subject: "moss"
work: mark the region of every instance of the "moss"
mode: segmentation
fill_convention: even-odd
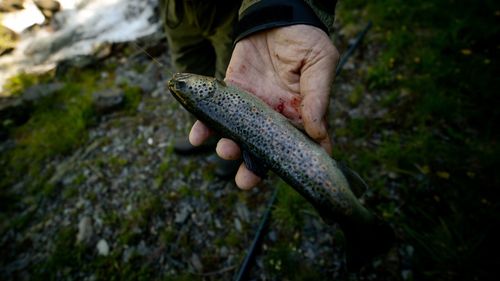
[[[72,183],[74,186],[78,186],[82,184],[86,181],[86,176],[82,173],[79,174],[74,178]]]
[[[67,104],[61,104],[58,98],[63,99],[63,97],[58,96],[55,100],[45,101],[45,105],[36,110],[28,122],[13,132],[16,140],[16,147],[12,152],[11,165],[18,170],[24,170],[29,166],[36,169],[36,164],[40,165],[43,160],[51,156],[66,153],[84,142],[86,138],[86,129],[90,108],[90,101],[86,96],[78,101],[74,99]],[[72,87],[66,87],[60,94],[61,96],[69,93],[64,91],[70,91]]]
[[[85,247],[81,246],[75,245],[76,229],[68,227],[65,228],[62,228],[54,239],[55,244],[53,249],[48,258],[35,265],[33,270],[35,280],[54,280],[60,278],[68,278],[71,274],[73,272],[79,269],[83,264],[86,253]]]
[[[8,96],[14,96],[22,94],[24,90],[32,86],[39,84],[48,82],[52,80],[53,76],[51,72],[46,73],[42,74],[34,74],[22,72],[17,75],[8,78],[3,86],[2,94]]]
[[[224,240],[224,244],[229,246],[231,247],[235,247],[241,244],[241,236],[238,232],[233,229],[231,229],[228,234],[227,234],[223,240]]]
[[[164,206],[159,196],[150,192],[143,192],[138,194],[136,199],[138,203],[134,206],[132,210],[125,218],[120,219],[120,230],[119,239],[122,244],[133,244],[138,243],[142,235],[136,230],[138,229],[142,231],[148,229],[148,225],[152,222],[155,217],[163,212]]]
[[[279,192],[278,190],[278,200],[272,212],[273,218],[280,227],[284,233],[293,233],[298,229],[302,229],[304,220],[304,210],[312,209],[311,205],[301,196],[294,190],[284,182],[280,180],[278,183]]]
[[[361,102],[365,90],[363,85],[362,84],[358,84],[349,95],[348,98],[349,104],[352,106],[357,106]]]
[[[125,107],[129,113],[135,113],[139,104],[141,100],[142,95],[142,91],[140,87],[124,85],[123,87],[125,98]]]
[[[160,235],[160,243],[163,245],[167,246],[174,242],[175,242],[176,239],[178,235],[177,230],[173,229],[171,225],[168,226],[161,230]]]
[[[127,165],[128,161],[128,160],[119,156],[111,156],[107,161],[109,162],[107,163],[111,169],[114,173],[119,173],[124,166]]]
[[[293,244],[283,242],[275,245],[267,251],[264,260],[265,267],[271,274],[275,278],[279,280],[331,280],[331,277],[322,274],[320,270],[302,261],[303,257],[298,252]]]

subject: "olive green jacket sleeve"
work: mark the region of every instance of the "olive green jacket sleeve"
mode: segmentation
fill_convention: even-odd
[[[253,33],[267,29],[277,27],[298,24],[305,24],[315,26],[323,30],[330,35],[333,33],[333,25],[335,17],[335,12],[336,0],[243,0],[239,12],[239,20],[236,32],[236,41],[237,41]]]

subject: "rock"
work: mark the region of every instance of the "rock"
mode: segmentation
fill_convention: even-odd
[[[2,25],[0,25],[0,39],[1,37],[0,44],[0,56],[11,52],[15,48],[17,40],[18,40],[18,34],[12,30]]]
[[[116,72],[115,85],[123,85],[136,86],[140,88],[143,92],[147,93],[152,92],[155,88],[156,84],[154,78],[158,72],[153,69],[155,68],[147,68],[151,70],[144,73],[139,73],[133,70],[119,70]]]
[[[137,250],[137,254],[141,256],[147,256],[149,255],[151,251],[147,246],[144,240],[141,240],[139,244],[136,248]]]
[[[61,6],[59,2],[58,1],[50,0],[34,0],[34,2],[37,7],[42,13],[45,17],[48,20],[52,19],[55,13],[59,11]]]
[[[109,246],[105,239],[101,239],[97,244],[97,246],[98,254],[104,256],[108,256],[109,254]]]
[[[55,73],[56,77],[60,77],[68,71],[73,68],[78,68],[82,69],[85,68],[89,68],[96,65],[98,61],[98,59],[91,55],[78,55],[71,58],[65,59],[58,62],[56,68]],[[36,46],[31,47],[33,48],[28,47],[26,52],[33,53],[41,52],[42,53],[47,51],[45,49],[51,50],[55,50],[59,47],[51,47],[51,46],[40,48]],[[64,46],[64,44],[61,45]]]
[[[187,205],[185,206],[183,206],[181,210],[177,213],[176,212],[175,221],[177,223],[184,223],[186,219],[187,219],[190,214],[192,210],[191,206]]]
[[[116,89],[110,89],[99,92],[93,93],[93,105],[96,113],[101,114],[107,114],[117,110],[121,108],[124,104],[124,100],[125,96],[123,91]]]
[[[222,257],[227,257],[229,253],[229,251],[227,247],[226,246],[222,246],[219,250],[219,255]]]
[[[234,221],[235,227],[237,230],[237,231],[241,232],[243,229],[241,222],[238,218],[234,218]]]
[[[49,10],[53,12],[60,10],[60,4],[58,1],[52,0],[34,0],[35,5],[40,9],[43,10]]]
[[[24,8],[23,5],[24,0],[3,0],[1,1],[0,2],[0,12],[12,12],[18,10],[20,10]]]
[[[247,206],[246,205],[239,202],[237,203],[236,204],[236,211],[238,216],[241,220],[245,222],[249,222],[250,220],[250,214]]]
[[[122,258],[123,262],[128,263],[130,260],[136,253],[135,247],[127,247],[129,248],[125,248],[124,252],[123,250]]]
[[[202,272],[203,270],[203,266],[199,257],[196,253],[193,253],[190,259],[191,264],[198,272]]]
[[[22,97],[25,101],[30,102],[35,102],[44,97],[50,96],[51,95],[60,90],[64,87],[64,83],[57,82],[53,82],[55,83],[40,84],[32,86],[28,88],[23,92]]]
[[[89,243],[92,237],[93,233],[93,229],[92,222],[91,218],[86,216],[81,219],[78,225],[77,242],[78,243],[82,243],[86,244]]]

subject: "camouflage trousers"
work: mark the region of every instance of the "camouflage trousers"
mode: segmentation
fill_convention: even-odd
[[[175,71],[180,72],[187,72],[210,76],[214,76],[220,79],[224,79],[227,66],[231,57],[233,45],[235,27],[237,20],[240,1],[225,1],[167,0],[160,0],[160,6],[163,23],[170,50],[170,54]]]

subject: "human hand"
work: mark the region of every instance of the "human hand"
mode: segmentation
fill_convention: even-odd
[[[339,58],[338,52],[325,32],[318,28],[307,25],[293,25],[268,30],[257,33],[243,39],[236,44],[226,74],[225,81],[257,96],[296,125],[303,128],[308,135],[322,146],[329,154],[332,150],[332,145],[327,130],[327,122],[326,117],[330,93],[335,74],[335,68]],[[239,146],[231,140],[222,138],[217,145],[216,152],[222,158],[228,160],[236,160],[242,155]],[[235,177],[236,184],[243,189],[248,189],[256,185],[261,179],[242,164]],[[194,146],[199,145],[209,137],[213,132],[200,121],[196,121],[191,130],[189,140]]]

